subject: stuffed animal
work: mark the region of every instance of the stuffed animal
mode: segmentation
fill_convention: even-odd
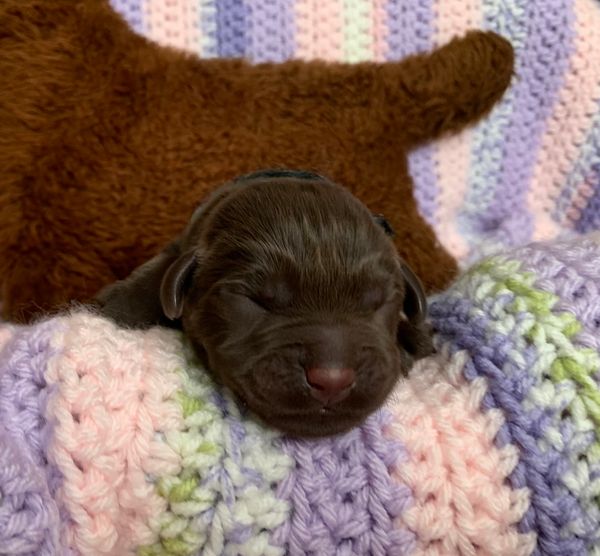
[[[134,33],[104,0],[4,0],[0,6],[0,265],[3,317],[25,321],[39,312],[60,307],[72,300],[86,300],[103,286],[128,275],[134,268],[160,251],[182,227],[205,196],[230,178],[259,169],[289,167],[318,172],[346,187],[375,213],[384,213],[396,231],[395,244],[400,254],[418,274],[428,293],[443,288],[456,274],[456,265],[417,210],[407,166],[407,152],[421,144],[471,124],[488,113],[509,85],[513,70],[513,49],[507,41],[492,32],[470,32],[429,53],[421,53],[397,62],[348,64],[292,61],[280,64],[253,64],[233,59],[202,59],[152,43]]]

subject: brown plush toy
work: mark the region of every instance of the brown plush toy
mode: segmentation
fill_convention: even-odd
[[[430,292],[444,287],[456,272],[456,265],[417,210],[407,169],[407,152],[419,144],[461,129],[485,115],[508,88],[513,69],[513,52],[509,43],[494,33],[471,32],[428,54],[417,55],[393,64],[362,63],[355,65],[314,62],[252,65],[240,60],[204,60],[156,45],[135,34],[104,0],[4,0],[0,5],[0,255],[1,297],[5,319],[26,320],[41,311],[57,308],[72,300],[86,300],[106,284],[124,277],[159,250],[177,234],[207,193],[233,177],[262,168],[284,167],[316,171],[347,187],[375,213],[384,213],[396,231],[396,246]]]

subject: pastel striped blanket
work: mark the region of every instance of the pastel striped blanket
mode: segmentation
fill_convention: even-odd
[[[157,328],[146,331],[125,331],[92,314],[77,312],[24,327],[4,325],[0,336],[0,555],[198,555],[310,556],[461,555],[600,554],[600,393],[598,389],[600,362],[600,237],[583,240],[538,244],[501,254],[479,263],[432,303],[431,316],[437,331],[437,354],[420,362],[397,387],[385,406],[362,426],[342,436],[314,442],[283,438],[244,415],[226,393],[215,388],[178,333]]]
[[[346,61],[399,59],[414,52],[430,49],[473,27],[494,30],[508,38],[515,47],[517,77],[511,89],[489,118],[471,131],[413,153],[410,162],[420,208],[450,251],[463,260],[470,260],[508,245],[521,245],[533,239],[547,239],[569,231],[583,232],[600,228],[600,2],[594,0],[150,0],[110,0],[135,29],[162,44],[168,44],[207,57],[243,56],[255,61],[280,61],[291,58],[340,60]]]
[[[180,335],[168,330],[124,331],[89,313],[77,312],[24,327],[0,325],[0,555],[262,555],[361,556],[408,555],[600,555],[600,246],[598,237],[566,240],[509,249],[532,240],[600,228],[600,63],[600,2],[594,0],[157,0],[111,0],[137,30],[154,39],[205,56],[245,56],[255,61],[320,58],[350,61],[395,59],[429,48],[473,27],[497,30],[512,41],[517,51],[517,80],[490,117],[471,131],[412,153],[411,166],[420,207],[448,248],[466,264],[486,253],[501,252],[474,265],[454,286],[432,301],[431,318],[437,330],[438,353],[417,365],[380,411],[348,435],[314,442],[291,440],[261,426],[212,385]]]

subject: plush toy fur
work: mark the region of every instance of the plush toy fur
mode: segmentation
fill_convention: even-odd
[[[513,69],[513,52],[509,43],[494,33],[472,32],[429,54],[416,55],[396,63],[351,65],[315,62],[252,65],[240,60],[203,60],[154,44],[135,34],[104,0],[4,0],[0,5],[0,251],[1,296],[5,318],[22,320],[75,299],[84,301],[104,285],[128,275],[131,270],[160,250],[182,227],[199,202],[213,188],[239,174],[266,167],[290,167],[317,171],[346,186],[375,213],[384,213],[396,231],[396,246],[430,291],[443,288],[456,273],[456,263],[438,243],[433,232],[418,213],[407,168],[406,153],[414,147],[448,132],[456,132],[485,115],[508,87]]]

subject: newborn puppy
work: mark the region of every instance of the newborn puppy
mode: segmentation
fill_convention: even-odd
[[[426,301],[420,282],[396,252],[386,220],[373,214],[345,189],[314,173],[272,170],[248,175],[220,187],[195,213],[181,236],[153,259],[140,267],[127,279],[108,286],[96,297],[102,313],[124,326],[141,327],[156,325],[181,326],[211,373],[267,423],[287,433],[300,436],[322,436],[344,432],[358,424],[382,404],[400,376],[406,374],[413,361],[432,352],[431,336],[425,323]]]

